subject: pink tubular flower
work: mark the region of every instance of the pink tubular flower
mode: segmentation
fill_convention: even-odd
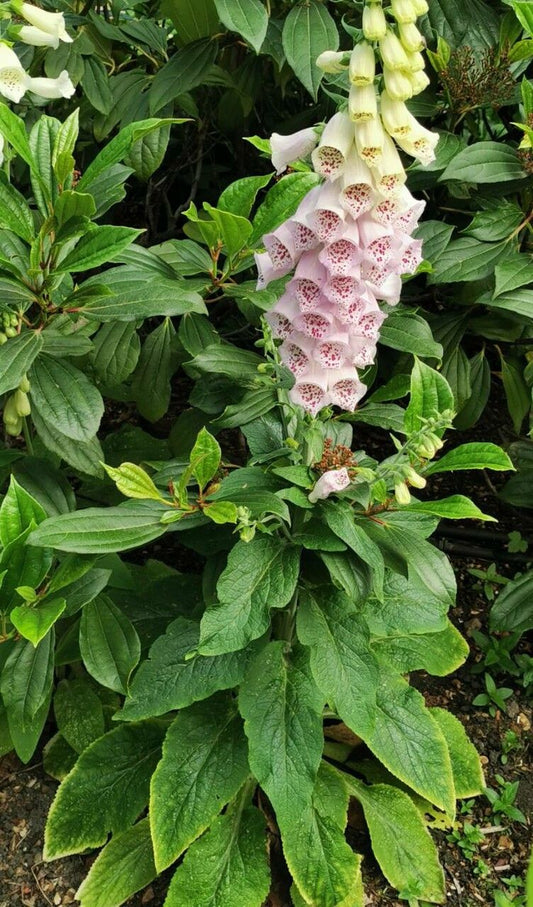
[[[270,140],[272,165],[275,167],[278,175],[284,171],[288,165],[301,158],[304,158],[310,154],[316,146],[318,139],[318,135],[315,127],[310,127],[289,135],[283,135],[276,133],[272,133]]]
[[[330,494],[343,490],[350,485],[350,478],[346,467],[327,471],[319,478],[308,497],[310,503],[315,503],[319,500],[326,499]]]

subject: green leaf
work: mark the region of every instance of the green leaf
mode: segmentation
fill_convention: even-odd
[[[238,511],[236,505],[231,502],[220,501],[208,504],[204,506],[202,512],[206,516],[216,524],[236,523],[238,519]]]
[[[257,377],[257,366],[263,363],[262,357],[251,351],[240,349],[232,345],[224,343],[215,343],[207,347],[188,363],[188,367],[202,371],[225,375],[230,378],[234,378],[241,382],[247,378],[252,379]]]
[[[135,322],[110,322],[101,326],[94,339],[91,359],[93,367],[103,384],[109,386],[121,383],[127,379],[134,370],[138,362],[141,346]]]
[[[433,264],[433,271],[428,277],[428,283],[435,284],[454,283],[464,281],[477,281],[491,276],[497,263],[508,254],[508,247],[505,242],[493,243],[481,242],[473,237],[464,236],[450,242],[446,249]]]
[[[490,395],[491,383],[491,370],[483,349],[470,359],[470,380],[472,391],[471,395],[461,408],[454,421],[454,425],[458,430],[462,430],[473,427],[479,419],[487,404]]]
[[[47,514],[41,505],[17,482],[16,478],[12,474],[8,489],[0,507],[0,544],[5,547],[16,539],[32,525],[37,525],[46,519]]]
[[[33,169],[35,169],[35,162],[30,147],[23,119],[16,115],[4,102],[0,102],[0,133],[4,136],[5,140],[11,144],[19,156]]]
[[[105,729],[104,715],[101,700],[90,683],[85,678],[75,678],[71,680],[61,680],[58,685],[54,697],[54,712],[58,729],[63,737],[76,753],[80,754],[94,741],[104,735]]]
[[[438,372],[416,358],[411,378],[410,402],[405,412],[404,421],[405,430],[407,434],[413,433],[421,428],[424,420],[454,408],[454,400],[452,392],[445,378]]]
[[[220,19],[225,27],[240,34],[254,49],[258,54],[266,35],[269,17],[267,11],[260,0],[215,0],[215,5]]]
[[[533,573],[529,571],[522,576],[508,583],[498,595],[490,613],[490,624],[491,628],[500,632],[525,632],[533,627],[533,608],[531,604],[533,589]]]
[[[286,642],[272,640],[257,656],[251,665],[239,692],[239,709],[245,721],[245,732],[248,738],[250,768],[272,804],[282,835],[297,819],[301,811],[307,809],[311,801],[323,747],[322,714],[324,698],[312,677],[307,650],[298,648],[286,655]]]
[[[428,13],[429,23],[437,35],[441,35],[454,49],[465,43],[480,52],[497,43],[499,27],[499,18],[495,9],[481,0],[470,0],[468,6],[464,6],[460,0],[433,0]]]
[[[352,509],[348,502],[340,501],[324,503],[321,509],[326,523],[335,535],[348,545],[372,570],[372,584],[377,597],[381,596],[383,588],[384,572],[384,563],[383,556],[379,548],[366,533],[363,527],[355,523]]]
[[[454,227],[439,221],[428,220],[421,223],[416,229],[414,234],[416,238],[422,240],[423,244],[423,252],[425,259],[432,263],[439,258],[448,246],[454,231]]]
[[[78,755],[69,745],[59,732],[53,736],[43,747],[43,766],[46,773],[56,780],[62,781],[72,769],[77,761]]]
[[[100,464],[104,457],[99,441],[94,437],[85,442],[75,441],[60,433],[40,417],[39,413],[35,407],[32,412],[32,420],[40,440],[44,447],[82,473],[99,478],[103,478],[103,470]]]
[[[150,333],[144,342],[141,351],[138,365],[133,378],[133,390],[140,414],[152,422],[158,421],[167,411],[170,401],[171,388],[170,381],[176,367],[176,362],[174,350],[175,336],[175,330],[170,319],[166,318],[163,322]]]
[[[523,213],[515,202],[503,200],[499,200],[492,205],[484,205],[483,209],[475,214],[469,226],[464,232],[482,241],[496,241],[508,238],[523,221]]]
[[[376,784],[369,786],[351,776],[343,775],[350,792],[361,804],[370,833],[373,852],[389,882],[398,890],[401,898],[419,898],[440,903],[444,898],[444,875],[438,859],[438,853],[421,815],[409,796],[401,790],[386,784]]]
[[[38,355],[43,345],[43,340],[40,333],[33,331],[24,331],[13,338],[9,338],[0,348],[0,394],[16,388]]]
[[[216,226],[215,246],[221,243],[225,252],[229,257],[233,257],[245,247],[252,231],[252,226],[248,219],[227,211],[218,209],[213,207],[206,202],[204,202],[203,206]]]
[[[191,356],[195,356],[207,347],[220,342],[220,338],[207,316],[191,313],[183,316],[180,321],[178,332],[179,341],[185,349]]]
[[[230,184],[224,189],[217,202],[217,209],[224,210],[248,218],[253,206],[258,192],[268,184],[272,178],[270,174],[262,176],[244,177]],[[228,2],[228,0],[223,0],[223,2]]]
[[[110,82],[108,73],[102,62],[94,55],[84,56],[84,73],[80,83],[84,93],[92,106],[100,113],[106,115],[110,113],[113,107],[114,103],[113,95],[110,86]]]
[[[495,283],[494,298],[524,286],[533,282],[533,263],[529,255],[521,254],[507,262],[503,262],[495,267]]]
[[[108,596],[101,595],[84,607],[82,614],[79,635],[80,650],[87,671],[102,685],[122,694],[126,694],[130,675],[140,659],[140,642],[136,631],[129,620]]]
[[[499,350],[501,365],[501,375],[508,407],[512,419],[515,432],[519,434],[524,420],[528,414],[531,406],[531,391],[524,379],[522,361],[516,357],[505,357]]]
[[[216,655],[241,649],[266,631],[270,622],[270,609],[283,607],[289,603],[295,590],[299,571],[299,551],[274,537],[257,535],[251,542],[238,541],[229,554],[227,564],[217,583],[218,602],[208,607],[202,619],[199,652],[204,655]]]
[[[440,182],[455,180],[463,182],[479,184],[490,183],[500,183],[525,178],[526,174],[522,168],[517,156],[516,150],[500,142],[488,141],[480,141],[465,148],[456,155],[439,178]]]
[[[402,674],[406,674],[412,671],[422,670],[439,677],[448,675],[463,665],[469,653],[468,645],[460,634],[448,620],[444,629],[435,633],[424,633],[418,636],[408,632],[402,635],[402,632],[391,628],[388,636],[371,636],[372,647],[379,660],[385,662]]]
[[[167,16],[172,20],[183,44],[187,44],[205,36],[213,35],[220,27],[217,13],[213,0],[163,0],[162,15]]]
[[[428,465],[424,470],[424,476],[438,473],[457,470],[484,469],[490,469],[499,471],[514,470],[512,462],[507,454],[497,445],[487,442],[471,442],[462,445],[450,451]]]
[[[59,550],[90,554],[114,553],[143,545],[161,535],[166,529],[159,523],[165,508],[154,504],[135,503],[106,508],[88,508],[77,512],[66,514],[46,520],[39,528],[32,533],[29,544],[39,546],[46,545]]]
[[[0,690],[8,715],[9,726],[15,744],[13,733],[18,724],[24,730],[32,725],[40,709],[48,702],[53,678],[54,632],[52,628],[36,647],[30,641],[20,641],[15,644],[6,661],[0,679]]]
[[[75,273],[95,268],[113,260],[116,256],[135,241],[144,231],[128,227],[104,225],[98,226],[94,225],[79,241],[76,246],[55,268],[58,273],[64,272]]]
[[[197,701],[206,699],[217,691],[236,687],[242,680],[249,661],[254,651],[251,647],[241,651],[218,656],[206,656],[198,655],[193,658],[185,658],[199,643],[199,624],[181,617],[170,623],[165,633],[156,640],[150,650],[148,659],[142,662],[131,683],[128,696],[120,713],[116,716],[117,720],[129,720],[160,715],[173,710],[185,708]]]
[[[529,0],[511,0],[510,4],[521,24],[526,31],[533,37],[533,12],[530,5]]]
[[[452,391],[454,399],[454,409],[459,412],[472,393],[470,367],[470,362],[465,352],[459,344],[446,356],[442,366],[441,373],[448,383]]]
[[[414,314],[408,314],[393,312],[387,318],[380,330],[380,343],[394,349],[411,353],[421,357],[441,359],[442,355],[442,346],[434,340],[429,325],[425,319]]]
[[[364,738],[374,726],[376,711],[376,688],[379,677],[377,660],[371,650],[368,627],[359,614],[355,603],[342,592],[324,587],[301,597],[298,608],[297,621],[298,638],[306,646],[310,647],[311,668],[316,682],[330,704],[353,731]]]
[[[152,174],[156,171],[163,161],[167,150],[170,138],[170,126],[163,126],[162,128],[149,134],[134,142],[129,153],[125,159],[126,164],[132,166],[138,179],[147,182]]]
[[[273,185],[259,207],[253,221],[253,231],[249,241],[251,246],[255,245],[263,235],[272,231],[293,214],[298,205],[306,194],[319,183],[318,174],[306,172],[288,174]],[[291,16],[299,11],[295,7],[286,19],[286,24]]]
[[[72,771],[59,788],[49,813],[45,830],[44,859],[50,860],[102,846],[106,841],[110,831],[114,834],[129,828],[148,803],[150,779],[160,757],[162,741],[166,730],[166,724],[158,721],[148,721],[124,725],[102,736],[84,750]]]
[[[401,509],[410,512],[421,512],[434,514],[444,519],[476,519],[484,521],[498,521],[493,517],[483,513],[470,499],[463,495],[452,495],[444,499],[433,501],[413,502],[406,507]]]
[[[94,861],[88,874],[77,891],[76,896],[82,907],[119,907],[136,892],[148,885],[157,875],[153,855],[149,819],[145,818],[127,830],[114,836]]]
[[[163,747],[163,755],[153,777],[151,786],[150,817],[156,867],[160,872],[171,864],[211,823],[221,810],[235,795],[248,776],[247,748],[241,720],[237,713],[232,699],[224,694],[217,694],[206,702],[198,703],[181,712],[170,726]]]
[[[38,645],[66,608],[66,603],[64,599],[57,598],[46,602],[39,603],[33,607],[26,605],[16,607],[11,611],[9,619],[20,635],[31,642],[34,646]]]
[[[430,713],[440,728],[445,738],[450,754],[453,776],[456,795],[459,799],[476,796],[482,792],[485,786],[482,768],[479,755],[467,735],[462,723],[450,712],[441,708],[431,708]]]
[[[187,44],[181,48],[157,71],[152,83],[149,94],[150,111],[153,115],[174,99],[192,90],[204,81],[207,73],[215,62],[217,51],[217,45],[215,41],[201,39]]]
[[[284,23],[282,35],[283,48],[288,62],[295,74],[316,101],[319,86],[324,72],[316,66],[316,59],[325,50],[337,50],[339,43],[339,35],[335,22],[325,6],[313,0],[309,3],[295,5],[290,11]]]
[[[144,499],[162,501],[164,500],[154,483],[146,471],[136,464],[125,462],[117,468],[105,465],[104,467],[106,472],[115,483],[118,490],[126,497],[136,499]]]
[[[95,285],[100,286],[105,276],[106,294],[88,302],[82,307],[83,316],[103,322],[132,321],[157,316],[176,316],[191,312],[206,313],[205,306],[199,294],[188,289],[188,285],[180,279],[171,280],[160,277],[147,281],[146,271],[135,271],[127,266],[118,266],[83,283],[85,291]]]
[[[270,886],[270,875],[267,857],[265,820],[261,812],[251,805],[244,808],[237,802],[229,805],[224,815],[216,818],[206,832],[190,846],[183,861],[174,874],[165,901],[165,907],[226,907],[230,904],[241,904],[247,907],[261,907],[267,897]]]
[[[12,232],[17,236],[29,243],[31,243],[35,235],[35,229],[30,209],[25,201],[24,196],[8,183],[3,172],[0,180],[0,204],[2,212],[2,227]]]
[[[533,319],[533,290],[519,289],[498,295],[496,298],[483,298],[477,302],[483,302],[491,308],[501,309],[515,313],[524,318]]]
[[[218,470],[221,458],[221,451],[220,446],[214,437],[204,426],[199,433],[190,455],[190,468],[201,490],[205,488]]]
[[[31,384],[31,400],[42,419],[56,430],[70,438],[80,441],[89,441],[97,433],[104,410],[103,400],[98,390],[83,373],[65,360],[56,359],[42,354],[33,364],[29,376]]]

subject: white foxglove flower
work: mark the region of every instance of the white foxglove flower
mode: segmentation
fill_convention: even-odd
[[[384,37],[380,40],[379,44],[383,65],[392,70],[403,70],[408,69],[408,59],[404,48],[400,40],[393,30],[388,28]],[[417,47],[416,50],[421,49]]]
[[[418,159],[422,164],[427,165],[435,160],[435,148],[439,139],[439,135],[426,129],[417,123],[418,128],[411,133],[408,137],[397,137],[396,140],[400,147],[408,154]]]
[[[399,505],[408,505],[411,500],[411,496],[408,487],[406,483],[401,481],[396,484],[394,489],[396,500]]]
[[[355,133],[355,138],[357,150],[362,160],[370,167],[374,167],[381,157],[383,151],[384,137],[384,132],[379,119],[375,119],[356,124]]]
[[[41,9],[29,3],[18,0],[12,0],[11,7],[14,11],[32,25],[45,32],[55,37],[59,41],[70,43],[73,41],[72,37],[67,33],[63,13],[57,12],[49,12]]]
[[[402,47],[409,53],[414,53],[419,52],[424,49],[426,42],[414,23],[400,23],[398,27],[399,29],[399,36]]]
[[[387,91],[381,93],[380,103],[380,111],[383,124],[388,134],[395,138],[397,136],[408,136],[412,131],[414,118],[403,101],[396,100],[392,98]]]
[[[314,127],[310,127],[289,135],[282,135],[277,133],[273,133],[270,138],[271,152],[271,157],[272,163],[278,175],[284,171],[288,165],[301,158],[305,158],[315,147],[318,141],[318,134]]]
[[[411,81],[408,74],[399,70],[393,70],[384,65],[383,73],[386,91],[393,100],[405,101],[412,97],[413,93],[413,89]]]
[[[384,37],[387,31],[387,25],[386,18],[380,3],[374,2],[365,5],[363,10],[362,23],[363,34],[366,40],[372,42],[380,40]]]
[[[71,81],[67,71],[63,70],[57,78],[43,78],[37,77],[35,78],[27,77],[27,90],[41,97],[49,99],[65,98],[69,98],[75,93],[75,87]]]
[[[15,52],[4,43],[0,43],[0,94],[15,103],[19,102],[27,90],[29,77],[26,72]]]
[[[374,50],[368,42],[362,41],[355,45],[354,49],[350,57],[349,68],[349,78],[351,83],[359,87],[363,87],[367,85],[373,85],[375,74],[375,57]]]
[[[9,36],[13,39],[24,43],[28,45],[40,47],[50,47],[57,49],[59,45],[59,38],[34,26],[22,25],[17,25],[9,27]]]
[[[417,16],[420,16],[425,14],[428,12],[429,8],[427,0],[412,0],[413,5],[415,9]]]
[[[408,61],[408,68],[411,73],[422,71],[425,69],[425,61],[422,53],[418,52],[410,53],[412,52],[406,52],[407,57]]]
[[[309,501],[313,503],[326,498],[331,494],[342,490],[349,486],[351,482],[347,468],[343,468],[327,471],[319,478],[308,497]]]
[[[386,134],[384,138],[383,153],[375,168],[374,174],[376,183],[376,187],[380,193],[387,197],[397,195],[407,178],[406,173],[399,155],[393,141]]]
[[[410,0],[391,0],[391,10],[392,14],[398,23],[412,23],[416,22],[417,14],[414,3]]]
[[[326,125],[317,148],[312,152],[312,160],[315,171],[328,178],[334,178],[342,172],[347,157],[353,145],[354,139],[354,127],[347,113],[338,111]]]
[[[375,89],[373,83],[364,87],[359,87],[353,84],[350,88],[348,108],[350,119],[356,123],[368,120],[374,120],[377,116],[377,98]]]
[[[316,61],[316,65],[326,73],[331,74],[337,74],[343,72],[347,67],[349,60],[347,53],[343,51],[338,52],[332,51],[325,51],[319,55]]]
[[[430,81],[428,77],[424,71],[417,71],[415,72],[411,72],[408,74],[412,87],[413,95],[419,94],[427,88],[430,83]]]

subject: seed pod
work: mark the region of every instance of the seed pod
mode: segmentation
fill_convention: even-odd
[[[15,407],[17,412],[20,417],[25,417],[30,415],[31,411],[31,406],[30,401],[28,395],[19,388],[15,392],[14,396],[15,402]]]

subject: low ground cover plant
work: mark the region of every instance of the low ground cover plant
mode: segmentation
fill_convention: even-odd
[[[453,824],[457,799],[476,796],[486,787],[478,754],[452,712],[426,705],[410,674],[449,675],[465,661],[469,647],[447,617],[457,593],[448,557],[430,540],[441,520],[494,520],[463,494],[442,494],[437,481],[462,470],[513,471],[513,459],[491,439],[446,445],[452,434],[476,424],[491,394],[495,354],[517,436],[530,408],[529,346],[531,85],[524,73],[531,56],[531,16],[521,0],[449,19],[444,0],[405,0],[264,5],[258,0],[175,1],[156,14],[119,5],[101,16],[87,6],[66,19],[13,3],[6,5],[0,92],[15,105],[47,80],[26,72],[20,42],[39,48],[27,67],[66,65],[61,104],[81,85],[82,105],[51,117],[36,106],[0,107],[6,165],[0,179],[0,380],[5,438],[0,457],[4,494],[0,507],[0,753],[14,751],[27,763],[42,743],[45,768],[61,782],[45,831],[45,860],[102,847],[77,895],[83,907],[117,907],[172,866],[165,907],[262,906],[271,887],[269,855],[281,847],[295,905],[358,907],[364,903],[360,858],[345,838],[349,803],[359,804],[382,873],[409,905],[445,902],[444,874],[428,826],[428,813]],[[283,118],[295,127],[251,137],[253,172],[221,185],[211,171],[202,199],[200,166],[185,204],[174,207],[165,183],[167,224],[162,237],[147,201],[148,230],[100,220],[124,219],[126,186],[135,177],[150,181],[169,147],[198,127],[198,162],[213,129],[212,90],[224,88],[215,117],[237,102],[243,117],[262,52],[265,74],[278,89],[294,82]],[[491,609],[493,629],[520,635],[530,627],[530,571],[505,585]],[[490,791],[499,814],[515,810],[513,790]],[[488,671],[486,702],[504,708],[505,698]],[[482,77],[475,79],[471,46],[482,55]],[[425,73],[425,42],[433,72]],[[517,442],[527,463],[527,440]]]

